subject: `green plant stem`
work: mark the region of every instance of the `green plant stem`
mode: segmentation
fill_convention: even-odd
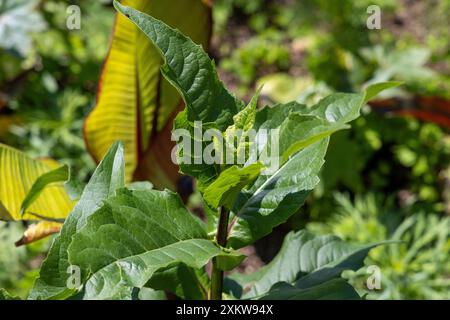
[[[218,268],[217,262],[216,258],[213,258],[212,263],[211,283],[210,292],[210,300],[222,300],[223,282],[223,271]],[[217,242],[220,246],[225,247],[226,245],[228,233],[228,229],[229,211],[222,207],[219,210],[219,219],[216,238]]]

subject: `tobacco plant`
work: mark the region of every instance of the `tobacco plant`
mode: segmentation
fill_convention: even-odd
[[[162,298],[168,292],[184,299],[359,299],[358,292],[341,277],[343,270],[359,270],[369,250],[381,243],[362,245],[347,243],[334,236],[319,236],[306,231],[292,232],[287,235],[280,251],[273,261],[253,274],[247,276],[231,271],[246,258],[239,250],[265,236],[299,210],[308,194],[319,182],[318,174],[324,162],[330,135],[349,127],[348,123],[360,116],[360,108],[380,91],[399,84],[392,82],[374,84],[361,93],[336,93],[325,98],[315,105],[308,106],[293,102],[257,108],[258,93],[247,106],[227,90],[219,79],[214,64],[200,46],[178,31],[150,16],[115,2],[116,9],[139,27],[159,53],[164,62],[160,72],[180,94],[185,102],[185,109],[174,119],[174,132],[181,130],[192,143],[192,148],[178,147],[176,158],[181,172],[196,179],[198,188],[203,198],[206,222],[189,212],[179,195],[169,190],[157,191],[148,182],[126,184],[125,157],[122,142],[116,142],[111,146],[81,194],[54,241],[28,299],[131,299]],[[252,148],[257,151],[257,161],[233,164],[199,161],[204,154],[195,149],[199,122],[203,130],[213,129],[219,134],[210,138],[210,143],[200,142],[201,150],[213,146],[216,154],[231,152],[233,160],[243,149],[246,156]],[[46,184],[68,178],[68,174],[61,174],[62,168],[45,173],[38,186],[34,184],[21,209],[22,213],[39,197]],[[244,134],[252,130],[269,132],[265,140],[229,139],[236,132]],[[5,291],[0,291],[0,298],[12,298]],[[278,166],[273,170],[269,170],[274,159]],[[270,158],[258,156],[270,153]]]

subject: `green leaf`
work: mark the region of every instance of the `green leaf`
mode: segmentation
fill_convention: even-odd
[[[203,197],[207,204],[213,208],[217,208],[220,206],[224,206],[229,209],[230,209],[236,197],[243,187],[254,181],[259,175],[263,167],[261,163],[255,163],[243,168],[241,168],[235,165],[221,172],[218,178],[205,189]]]
[[[140,289],[137,295],[137,300],[168,300],[164,291],[156,290],[149,288],[145,288],[145,287]]]
[[[348,243],[335,236],[321,236],[305,231],[300,231],[296,233],[292,232],[287,235],[280,251],[274,259],[267,265],[261,269],[247,281],[244,277],[237,278],[241,285],[246,286],[251,285],[251,290],[244,297],[254,297],[262,295],[269,291],[276,283],[285,282],[295,286],[299,289],[305,289],[317,286],[321,284],[340,277],[341,273],[346,270],[359,270],[364,264],[364,260],[371,249],[385,243],[379,243],[364,245]]]
[[[181,264],[165,270],[162,270],[155,273],[146,285],[146,286],[154,289],[167,291],[174,294],[181,299],[196,300],[207,300],[208,296],[209,278],[206,272],[202,269],[194,269]]]
[[[250,244],[270,232],[276,226],[282,223],[299,209],[308,194],[319,182],[318,173],[323,165],[330,134],[348,127],[347,123],[357,118],[360,114],[361,108],[367,100],[382,90],[398,85],[396,82],[378,84],[368,87],[366,92],[354,94],[344,93],[333,94],[323,99],[313,107],[309,107],[293,102],[286,104],[278,104],[271,108],[267,107],[257,113],[254,126],[255,130],[268,129],[270,142],[275,131],[279,130],[278,150],[268,143],[262,147],[267,155],[275,156],[279,155],[279,168],[271,175],[260,175],[252,186],[241,191],[233,207],[230,224],[230,233],[228,245],[234,248],[238,248]],[[272,164],[262,161],[268,169]]]
[[[281,156],[280,159],[281,163],[285,162],[290,156],[304,148],[330,135],[339,130],[345,129],[349,127],[344,121],[331,122],[311,113],[314,107],[310,108],[296,102],[292,102],[285,104],[278,104],[272,107],[266,107],[257,113],[254,128],[258,130],[270,130],[279,129],[279,141],[278,152]],[[267,145],[267,153],[270,154],[270,145]]]
[[[203,160],[203,152],[197,152],[194,147],[196,142],[202,147],[201,150],[205,150],[207,146],[207,142],[203,140],[202,128],[198,128],[198,123],[192,124],[188,119],[188,110],[186,109],[178,114],[174,121],[174,130],[185,130],[188,132],[182,137],[191,142],[191,148],[187,149],[182,145],[178,145],[177,153],[177,161],[181,171],[182,172],[198,179],[198,189],[201,190],[218,176],[220,169],[219,165],[215,164],[208,165]],[[200,141],[196,141],[199,134],[195,134],[196,131],[200,133]],[[183,159],[187,159],[186,163]]]
[[[387,89],[393,88],[401,85],[402,83],[403,82],[393,81],[388,81],[386,82],[382,82],[373,84],[369,86],[365,89],[365,98],[364,102],[366,103],[372,99],[378,94],[383,91]]]
[[[9,293],[4,289],[0,288],[0,301],[5,300],[20,300],[20,298],[16,296],[14,296]]]
[[[331,123],[347,123],[359,117],[361,108],[365,102],[365,92],[360,93],[335,93],[328,96],[319,101],[316,105],[305,111],[305,114],[314,115]]]
[[[233,251],[227,251],[227,254],[221,255],[216,258],[216,262],[218,269],[225,271],[229,271],[235,268],[241,264],[246,257],[245,255],[237,251],[231,250]]]
[[[117,10],[125,15],[139,27],[153,43],[162,57],[165,64],[161,67],[161,71],[164,76],[179,92],[185,101],[186,107],[185,111],[178,114],[174,121],[174,128],[188,130],[190,141],[194,141],[194,121],[201,121],[203,128],[217,128],[222,132],[233,123],[233,116],[242,109],[243,103],[237,99],[226,90],[223,84],[218,78],[214,64],[200,46],[195,44],[192,40],[160,21],[136,10],[122,5],[115,0],[114,4]],[[184,164],[179,162],[179,166],[182,172],[198,179],[200,188],[216,177],[219,172],[215,164],[208,165],[201,161],[198,165],[195,161],[196,156],[201,158],[203,154],[196,154],[190,150],[182,150],[183,154],[177,153],[178,158],[187,156],[193,161]],[[207,146],[203,142],[203,147]]]
[[[304,289],[298,288],[287,283],[283,282],[276,284],[270,291],[259,298],[259,300],[360,300],[361,298],[352,286],[343,279],[334,279],[315,286]]]
[[[290,156],[302,149],[320,140],[329,136],[337,131],[349,128],[348,125],[341,123],[331,123],[316,116],[304,115],[300,113],[291,113],[285,122],[284,121],[280,128],[280,142],[279,151],[282,155],[281,160],[282,163],[288,160]]]
[[[73,294],[76,290],[67,288],[67,280],[69,276],[67,272],[69,266],[67,248],[72,240],[72,236],[85,225],[87,218],[96,210],[100,207],[105,199],[115,194],[116,189],[123,187],[125,183],[123,147],[121,143],[115,143],[111,147],[101,162],[98,166],[89,182],[86,186],[77,204],[67,218],[63,226],[60,234],[54,241],[48,255],[41,268],[40,276],[30,294],[30,299],[37,299],[64,298]]]
[[[96,211],[89,219],[85,227],[73,236],[73,240],[68,250],[70,263],[81,268],[83,280],[87,278],[84,290],[84,299],[130,299],[134,287],[141,288],[152,278],[153,274],[159,270],[169,268],[181,263],[194,268],[201,268],[213,257],[228,254],[207,238],[204,224],[185,208],[180,197],[176,194],[169,191],[132,191],[123,188],[117,196],[107,199],[103,207]]]
[[[165,63],[161,68],[163,74],[169,82],[177,88],[185,101],[188,112],[187,117],[190,122],[197,120],[212,124],[222,131],[232,124],[232,118],[241,109],[241,105],[224,87],[222,83],[218,78],[214,64],[200,46],[187,37],[158,20],[134,9],[122,5],[114,0],[114,7],[136,24],[148,37],[159,51]]]
[[[401,84],[400,82],[390,81],[388,82],[381,82],[368,86],[362,93],[335,93],[328,96],[323,99],[317,104],[315,106],[311,107],[309,111],[305,110],[305,114],[315,115],[330,122],[334,122],[347,123],[354,120],[359,117],[362,106],[379,93],[384,90],[395,87]]]
[[[257,104],[260,93],[263,87],[260,87],[252,98],[248,105],[237,114],[232,117],[234,122],[233,127],[236,129],[241,129],[247,131],[253,128],[255,121],[257,109]]]
[[[45,173],[38,178],[33,184],[31,188],[28,192],[21,205],[20,211],[20,215],[23,215],[33,202],[37,199],[47,185],[57,182],[66,182],[69,178],[69,169],[67,165],[62,166]]]
[[[324,158],[328,144],[328,137],[318,142],[305,148],[290,158],[272,175],[260,175],[251,187],[242,191],[238,196],[233,209],[230,224],[230,234],[228,240],[228,245],[236,249],[252,243],[258,239],[270,233],[274,227],[286,221],[288,217],[297,211],[303,203],[309,193],[319,182],[318,174],[324,162]]]
[[[194,268],[202,268],[212,258],[222,253],[220,249],[209,240],[201,239],[191,239],[177,242],[170,245],[149,251],[136,255],[117,260],[96,271],[92,270],[93,274],[86,283],[85,290],[84,299],[130,299],[134,287],[140,288],[144,286],[157,270],[181,263]],[[93,259],[93,257],[84,257],[88,259]]]

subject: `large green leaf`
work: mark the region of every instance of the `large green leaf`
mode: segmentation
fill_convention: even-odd
[[[61,298],[67,297],[74,293],[74,290],[68,288],[66,283],[69,276],[67,270],[69,266],[67,248],[72,240],[72,236],[85,225],[87,217],[100,207],[105,199],[115,194],[116,190],[124,186],[125,182],[123,145],[120,143],[115,143],[109,150],[95,171],[89,182],[86,186],[77,204],[67,218],[64,224],[60,234],[53,243],[48,256],[41,267],[40,276],[30,294],[30,299],[38,299]]]
[[[222,253],[220,249],[210,240],[202,239],[192,239],[181,241],[156,249],[122,259],[118,259],[98,270],[91,270],[93,274],[86,283],[85,290],[84,299],[132,299],[132,292],[135,287],[140,288],[144,286],[151,278],[156,271],[182,263],[190,267],[197,268],[203,267],[212,258]],[[86,259],[95,260],[87,255]],[[82,261],[83,257],[76,261]]]
[[[318,174],[324,162],[324,158],[328,144],[328,137],[302,150],[293,156],[286,162],[272,175],[260,175],[251,187],[242,191],[238,196],[232,214],[230,224],[230,233],[228,241],[229,246],[236,249],[245,246],[270,233],[274,227],[286,221],[288,217],[297,211],[303,203],[309,193],[319,182]]]
[[[129,18],[145,33],[159,51],[165,63],[161,68],[161,72],[170,83],[178,89],[186,104],[185,112],[180,113],[175,120],[174,128],[187,130],[192,141],[194,136],[194,121],[201,121],[203,128],[216,128],[223,132],[229,126],[233,124],[233,116],[243,108],[243,103],[237,99],[225,89],[224,85],[218,78],[214,64],[200,46],[196,45],[192,40],[160,21],[136,10],[122,5],[115,0],[114,4],[117,9]],[[193,161],[189,164],[180,164],[180,168],[183,173],[191,175],[202,181],[207,181],[216,176],[217,172],[215,165],[208,165],[202,162],[198,164]],[[201,157],[201,155],[190,154],[190,150],[182,150],[192,158]]]
[[[105,201],[105,205],[93,214],[88,220],[86,226],[75,235],[69,249],[69,257],[70,263],[81,268],[83,278],[88,278],[84,290],[84,299],[131,299],[134,287],[141,288],[150,280],[156,271],[182,263],[192,268],[201,268],[213,257],[227,254],[211,241],[207,237],[204,224],[194,216],[187,211],[178,195],[169,191],[131,191],[123,188],[116,196]]]
[[[246,297],[254,297],[263,295],[269,291],[274,284],[281,282],[285,282],[295,286],[298,289],[305,289],[316,286],[339,277],[344,270],[352,270],[356,271],[362,267],[365,258],[371,249],[381,244],[379,243],[364,245],[348,243],[335,236],[319,236],[306,231],[300,231],[296,233],[292,232],[287,235],[280,251],[274,259],[266,266],[261,269],[247,281],[246,277],[236,278],[243,286],[251,286],[251,290],[246,295]]]
[[[359,117],[361,108],[363,105],[376,96],[376,95],[384,90],[392,88],[401,85],[401,82],[393,81],[387,81],[373,84],[365,88],[364,92],[358,93],[335,93],[326,97],[310,108],[304,107],[304,114],[308,114],[315,115],[332,123],[347,123]]]
[[[341,122],[335,123],[331,123],[316,116],[306,115],[299,113],[291,113],[288,117],[282,124],[280,127],[279,146],[279,152],[281,156],[280,161],[282,163],[286,161],[294,154],[298,151],[320,140],[329,136],[335,132],[344,129],[349,128],[349,126]]]
[[[164,79],[160,71],[162,60],[159,53],[143,32],[126,17],[118,13],[114,25],[110,49],[103,67],[97,97],[97,104],[86,120],[84,130],[88,149],[95,159],[101,159],[111,144],[116,140],[124,141],[127,181],[133,179],[150,180],[159,188],[167,187],[174,190],[178,174],[178,168],[170,160],[172,145],[170,138],[173,116],[182,108],[182,100],[177,90]],[[196,43],[208,49],[212,28],[211,7],[200,0],[121,0],[123,4],[149,14],[186,34]]]
[[[188,120],[192,122],[197,120],[213,124],[217,128],[223,131],[233,122],[232,118],[239,110],[240,103],[225,89],[222,83],[218,78],[214,64],[202,48],[187,37],[160,21],[146,14],[122,5],[115,0],[114,5],[118,11],[122,13],[130,19],[142,30],[158,49],[165,63],[161,68],[163,75],[178,89],[186,103],[188,111]]]
[[[279,159],[279,169],[270,175],[260,175],[248,189],[244,189],[238,196],[231,215],[229,245],[235,249],[251,243],[270,232],[276,226],[282,223],[299,209],[308,194],[319,182],[318,174],[323,164],[328,142],[328,138],[332,133],[348,127],[347,123],[357,118],[363,105],[380,91],[398,85],[397,82],[378,84],[368,87],[366,91],[355,94],[341,93],[333,94],[321,100],[317,105],[310,107],[293,102],[286,104],[279,104],[271,108],[267,107],[261,110],[256,114],[254,128],[256,130],[267,129],[270,137],[266,140],[271,142],[262,147],[267,155],[275,154]],[[279,138],[276,150],[272,147],[274,130],[278,130]],[[266,167],[270,167],[270,163],[262,162]]]

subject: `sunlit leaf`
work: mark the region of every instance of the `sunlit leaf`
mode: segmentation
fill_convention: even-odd
[[[111,46],[102,72],[97,99],[97,104],[85,122],[85,135],[88,148],[96,160],[101,159],[111,144],[117,140],[123,141],[125,146],[126,176],[130,182],[136,174],[140,180],[149,180],[158,187],[168,187],[174,190],[179,168],[171,162],[170,157],[173,144],[170,140],[171,121],[176,112],[182,105],[182,100],[177,91],[162,76],[160,70],[162,59],[153,44],[134,24],[121,14],[117,14]],[[151,0],[123,0],[123,4],[149,14],[180,30],[207,49],[211,32],[210,8],[199,0],[177,0],[173,1]]]
[[[86,186],[79,200],[67,218],[61,230],[60,234],[53,243],[48,255],[41,268],[40,272],[40,276],[30,294],[29,299],[47,299],[66,298],[74,294],[76,290],[67,286],[67,279],[69,276],[67,270],[69,266],[67,249],[72,240],[72,236],[85,225],[87,218],[102,205],[103,201],[109,197],[114,195],[117,189],[124,187],[125,183],[123,144],[115,142],[96,169],[88,184]]]
[[[116,0],[114,4],[118,11],[125,15],[141,29],[157,48],[164,61],[161,71],[165,78],[169,80],[172,85],[177,88],[186,104],[186,110],[179,114],[175,121],[175,128],[185,129],[192,133],[194,121],[201,121],[206,126],[213,127],[223,131],[233,123],[233,117],[242,107],[242,103],[226,90],[223,84],[218,78],[214,64],[202,48],[189,38],[178,32],[161,21],[127,6],[120,5]],[[206,179],[213,174],[214,166],[191,164],[187,165],[180,165],[182,172],[198,178],[203,175]]]
[[[46,160],[36,160],[32,159],[23,153],[6,145],[0,144],[0,218],[7,220],[40,220],[41,218],[54,219],[64,219],[73,207],[74,203],[69,197],[65,190],[63,184],[64,178],[57,174],[57,179],[51,180],[46,179],[54,175],[54,163]],[[67,171],[67,167],[60,167],[66,169],[57,169],[59,173]],[[23,215],[21,215],[21,205],[25,201]]]
[[[141,288],[148,282],[156,271],[182,263],[192,268],[201,268],[213,257],[221,255],[229,255],[208,239],[203,223],[187,211],[178,195],[169,191],[133,191],[122,189],[117,196],[106,200],[105,205],[89,218],[85,227],[73,236],[73,240],[68,249],[70,263],[79,266],[82,271],[83,278],[88,278],[83,293],[84,299],[130,299],[134,287]],[[240,256],[233,254],[231,259],[222,260],[225,267],[230,267],[230,261],[242,261]]]

